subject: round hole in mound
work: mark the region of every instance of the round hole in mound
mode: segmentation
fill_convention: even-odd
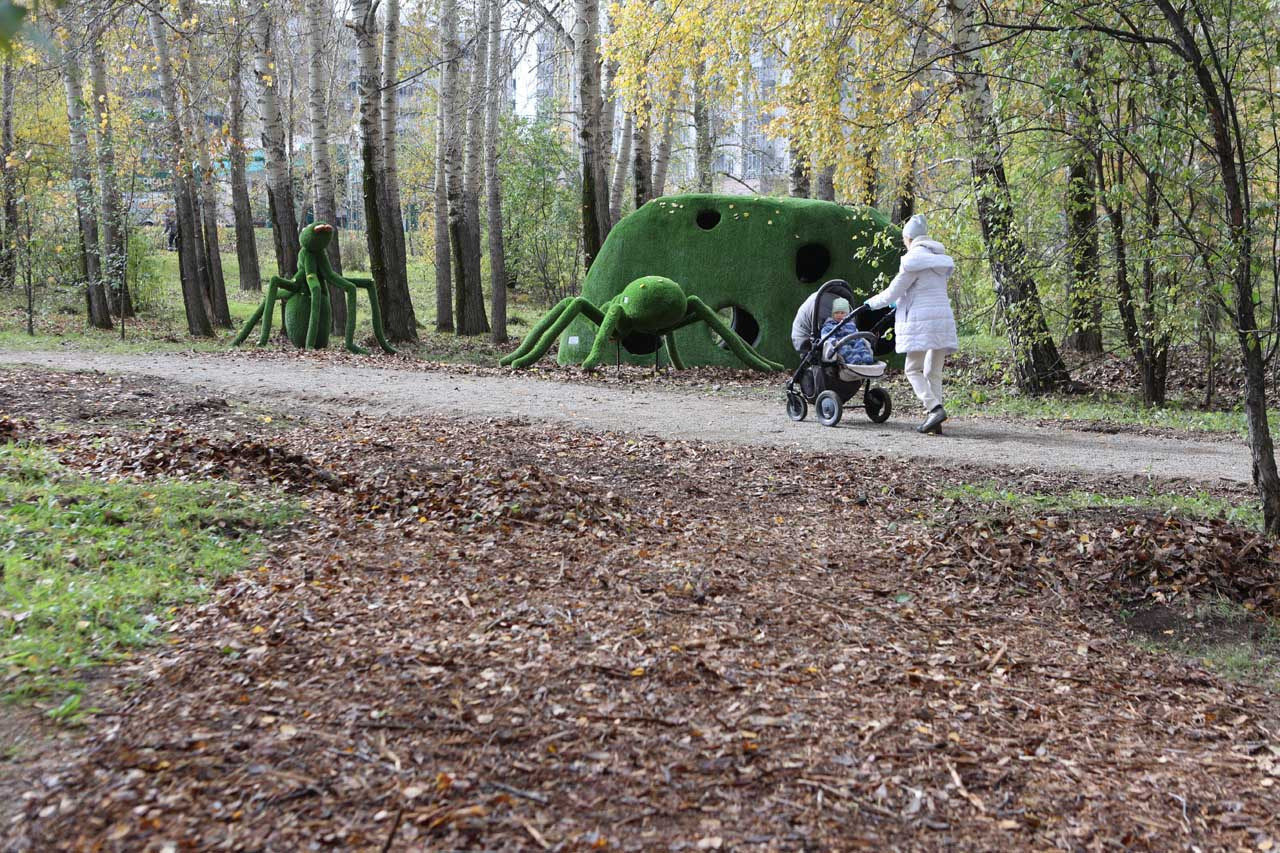
[[[796,276],[802,283],[814,283],[819,281],[830,267],[831,255],[826,246],[816,243],[810,243],[802,246],[797,249],[795,261]]]
[[[717,211],[713,209],[703,209],[698,212],[695,220],[698,227],[704,230],[710,230],[716,227],[719,223],[721,219],[721,214]]]
[[[743,308],[731,305],[719,309],[717,313],[735,333],[748,344],[754,347],[758,344],[761,334],[758,321],[750,312]],[[713,339],[719,347],[727,349],[727,344],[714,330],[710,330]]]

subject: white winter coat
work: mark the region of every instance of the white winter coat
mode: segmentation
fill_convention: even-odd
[[[876,309],[897,303],[895,326],[896,352],[901,353],[930,350],[953,352],[958,349],[956,324],[947,293],[947,282],[954,269],[954,263],[940,243],[926,239],[915,239],[901,260],[899,272],[885,290],[867,300],[867,306]]]

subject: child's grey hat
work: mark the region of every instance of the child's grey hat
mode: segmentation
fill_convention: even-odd
[[[851,306],[849,301],[842,297],[838,297],[833,301],[831,310],[833,314],[836,312],[841,311],[847,314],[851,312]]]
[[[928,232],[926,221],[924,216],[920,214],[915,214],[904,225],[902,229],[903,236],[913,239],[926,236]]]

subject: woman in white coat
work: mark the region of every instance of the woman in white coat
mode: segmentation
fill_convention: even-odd
[[[922,215],[914,215],[903,227],[903,238],[907,251],[901,259],[899,272],[885,290],[867,300],[867,307],[877,309],[897,304],[895,324],[896,352],[905,354],[905,374],[926,412],[925,421],[916,429],[922,433],[941,434],[941,425],[947,418],[943,404],[942,373],[946,355],[958,349],[956,324],[947,293],[947,282],[954,269],[954,263],[941,244],[928,238],[926,221]]]

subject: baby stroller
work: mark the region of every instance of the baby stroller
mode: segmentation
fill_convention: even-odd
[[[842,297],[852,304],[856,301],[847,282],[833,279],[824,284],[817,293],[807,339],[799,349],[802,354],[802,362],[785,386],[787,414],[794,421],[802,421],[807,417],[809,403],[815,406],[819,422],[826,426],[835,426],[841,421],[845,405],[858,394],[862,395],[862,405],[871,421],[881,424],[890,417],[892,406],[890,395],[882,388],[871,386],[871,381],[882,376],[887,368],[884,361],[868,365],[849,365],[839,361],[839,348],[848,341],[860,338],[866,341],[877,358],[893,350],[892,331],[895,313],[893,308],[870,310],[862,306],[852,312],[825,337],[820,334],[824,319],[830,316],[834,300]]]

